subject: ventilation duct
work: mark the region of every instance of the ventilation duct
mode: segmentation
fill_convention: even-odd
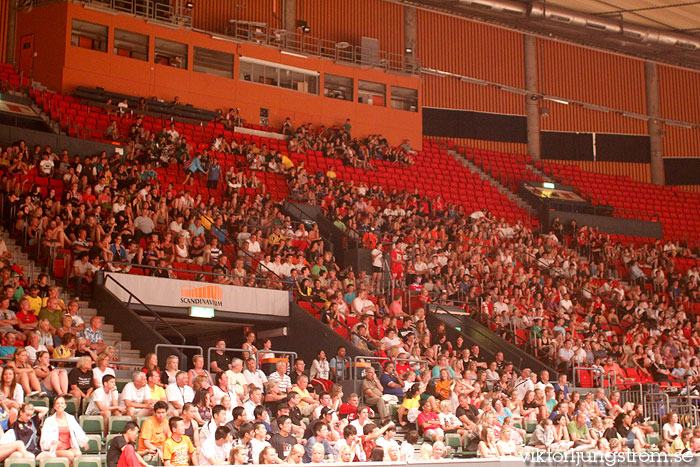
[[[541,1],[534,1],[528,4],[517,1],[507,0],[460,0],[460,5],[476,7],[498,13],[527,17],[537,20],[545,20],[576,27],[591,29],[608,34],[618,34],[630,39],[649,44],[655,44],[670,47],[681,48],[685,50],[700,50],[700,39],[695,37],[626,23],[617,20],[584,13],[554,5],[546,5]]]

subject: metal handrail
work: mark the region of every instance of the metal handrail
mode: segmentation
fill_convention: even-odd
[[[101,268],[106,272],[120,272],[118,271],[111,271],[105,267],[108,265],[112,265],[122,267],[141,268],[151,270],[162,270],[166,271],[192,273],[198,275],[200,274],[205,276],[220,277],[235,279],[253,280],[262,282],[287,283],[285,279],[278,280],[255,276],[240,276],[232,274],[218,273],[211,271],[182,269],[168,266],[164,267],[138,264],[116,261],[105,261]],[[128,274],[128,272],[120,271],[124,273]]]
[[[106,286],[107,281],[111,279],[116,285],[129,294],[129,300],[126,304],[131,304],[131,299],[133,298],[137,300],[139,304],[145,308],[154,318],[151,328],[155,329],[156,322],[161,322],[179,338],[183,345],[186,341],[185,336],[169,323],[159,314],[146,304],[118,281],[110,274],[108,273],[103,275],[105,276],[104,285]],[[163,345],[162,343],[157,345]]]
[[[459,322],[463,321],[463,317],[455,315],[448,310],[442,305],[438,304],[433,304],[436,308],[441,310],[448,315]],[[453,328],[455,332],[456,332],[464,338],[471,340],[473,339],[464,332],[460,330],[459,331]],[[516,368],[522,368],[522,355],[518,355],[520,359],[517,365],[513,362]]]
[[[267,46],[342,63],[350,63],[384,70],[388,72],[396,72],[414,75],[420,74],[421,69],[420,60],[416,57],[384,51],[379,51],[339,42],[313,37],[303,33],[297,33],[268,26],[264,23],[253,23],[231,19],[228,24],[224,33],[228,36],[244,41]]]

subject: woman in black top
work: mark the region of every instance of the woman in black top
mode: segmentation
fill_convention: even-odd
[[[92,367],[92,360],[90,356],[79,357],[75,368],[68,374],[68,381],[71,395],[78,399],[78,408],[80,405],[82,398],[90,398],[95,388]]]

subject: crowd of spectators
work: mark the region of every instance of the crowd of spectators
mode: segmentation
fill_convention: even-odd
[[[197,278],[227,284],[295,289],[298,299],[320,304],[322,321],[349,329],[352,343],[366,354],[386,359],[382,366],[368,371],[360,394],[343,395],[337,383],[346,376],[343,348],[328,362],[322,349],[306,375],[304,362],[297,359],[289,377],[285,362],[264,373],[250,357],[269,351],[269,342],[256,349],[253,335],[247,360],[229,360],[224,351],[206,370],[202,356],[193,360],[190,372],[178,372],[177,358],[171,355],[162,371],[152,354],[119,396],[109,372],[115,349],[103,344],[98,317],[82,323],[76,301],[65,306],[43,276],[31,285],[2,268],[6,299],[1,302],[4,355],[14,356],[2,374],[3,389],[17,404],[6,405],[8,427],[35,414],[23,396],[56,395],[54,420],[36,450],[74,458],[83,439],[65,411],[65,397],[91,400],[86,413],[103,416],[122,415],[150,417],[142,427],[128,425],[118,454],[146,462],[164,462],[168,465],[293,461],[316,462],[326,459],[393,460],[412,458],[419,439],[425,439],[420,457],[441,459],[447,434],[459,437],[458,445],[483,457],[506,455],[525,449],[595,449],[601,452],[648,449],[653,429],[637,406],[621,403],[617,392],[569,393],[567,382],[575,366],[594,366],[615,374],[618,382],[630,379],[629,368],[650,381],[663,382],[698,376],[697,348],[700,329],[689,305],[698,299],[698,266],[680,275],[673,258],[690,258],[690,252],[671,242],[637,247],[617,243],[587,227],[553,225],[551,232],[539,232],[492,217],[487,210],[465,213],[461,207],[415,193],[388,192],[381,187],[340,181],[334,172],[311,174],[286,156],[248,142],[240,144],[217,136],[210,148],[195,152],[174,127],[148,132],[137,121],[125,137],[130,149],[124,156],[103,154],[83,159],[18,142],[1,151],[2,187],[9,203],[5,210],[17,213],[11,228],[39,252],[72,258],[71,281],[78,295],[86,294],[98,269],[129,270],[142,267],[157,277],[177,277],[183,265],[196,264],[217,275]],[[553,385],[547,373],[518,372],[499,354],[490,362],[461,338],[449,341],[444,326],[429,330],[425,319],[433,306],[458,306],[489,325],[494,332],[522,344],[561,373]],[[255,171],[284,173],[293,196],[319,205],[334,224],[372,251],[373,273],[338,268],[316,225],[292,222],[265,191]],[[348,120],[343,127],[327,129],[285,124],[290,151],[320,151],[344,164],[370,170],[373,157],[411,165],[411,147],[392,148],[379,136],[355,140]],[[672,418],[657,448],[671,452],[700,451],[700,433],[679,431]],[[174,165],[181,167],[183,183],[227,192],[222,204],[164,182],[157,169]],[[27,173],[63,182],[64,189],[34,186],[25,191],[23,176]],[[75,368],[50,366],[49,357],[77,359]],[[216,153],[242,156],[224,170]],[[60,428],[68,426],[75,437],[67,442]],[[403,445],[393,440],[398,427],[406,437]],[[244,187],[259,189],[255,195],[241,194]],[[138,440],[138,447],[126,450],[127,444]]]

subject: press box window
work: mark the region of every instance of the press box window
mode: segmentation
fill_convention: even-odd
[[[114,54],[125,57],[145,61],[149,61],[149,36],[142,34],[120,29],[115,29],[114,34]]]
[[[188,63],[188,45],[186,44],[159,38],[155,38],[155,63],[182,69],[187,69]]]
[[[198,47],[194,47],[193,58],[193,71],[232,79],[234,75],[234,55],[224,52]]]
[[[241,80],[313,94],[318,95],[318,87],[319,73],[308,70],[301,69],[250,58],[241,58],[239,64],[239,77]]]
[[[391,86],[391,108],[401,110],[416,112],[418,111],[418,91],[415,89],[406,88],[397,86]]]
[[[358,80],[358,94],[359,102],[371,105],[380,106],[386,106],[386,85],[381,83]]]
[[[326,73],[324,76],[324,96],[348,101],[353,101],[353,79],[346,77],[334,75]]]
[[[107,52],[108,32],[108,27],[106,26],[97,24],[75,19],[73,19],[72,24],[71,45],[79,47],[103,52]]]

